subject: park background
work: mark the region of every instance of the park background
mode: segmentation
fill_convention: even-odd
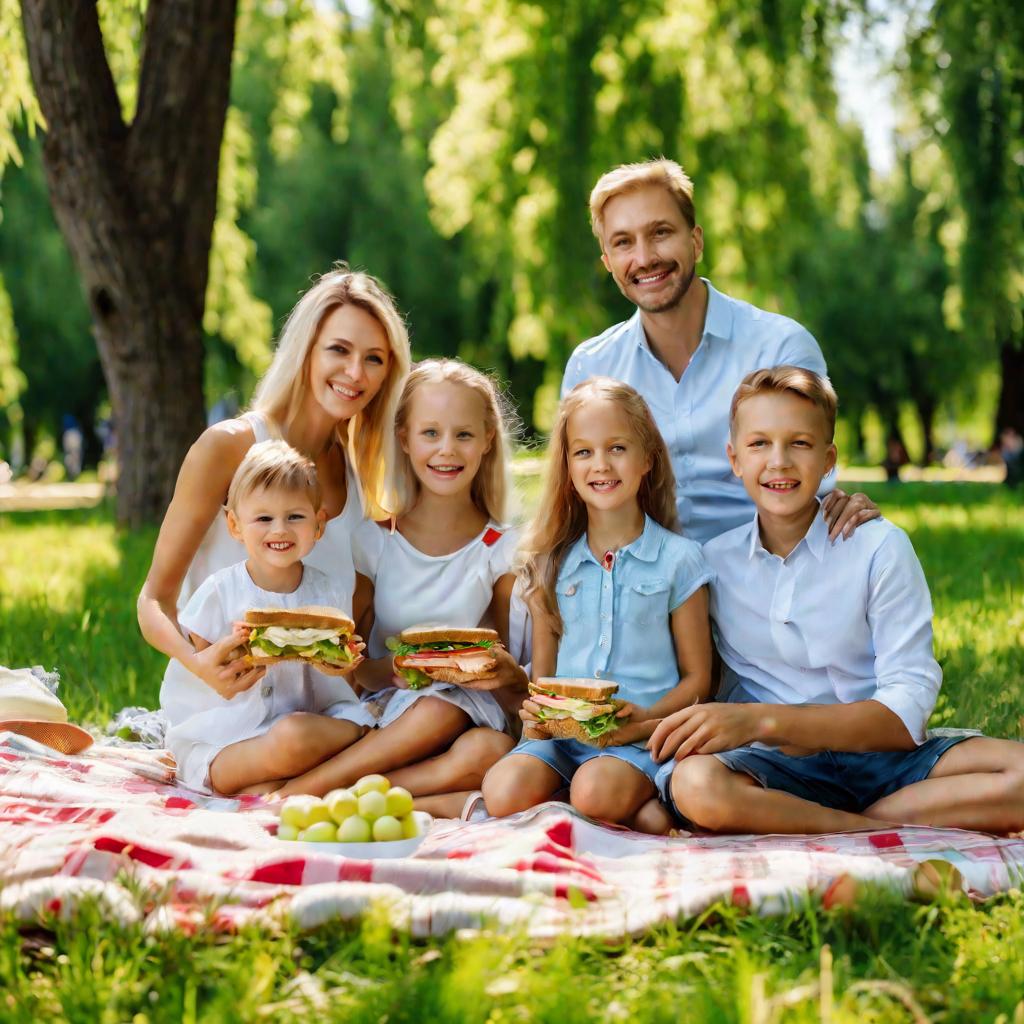
[[[415,355],[456,354],[497,372],[516,399],[527,437],[542,446],[565,360],[574,345],[631,312],[602,268],[585,209],[590,186],[610,165],[665,153],[691,172],[708,244],[701,270],[723,291],[802,320],[820,341],[842,401],[841,443],[847,481],[871,478],[856,463],[879,463],[892,436],[920,463],[960,443],[953,461],[990,448],[1006,426],[1023,434],[1024,12],[1003,0],[534,0],[394,0],[390,2],[129,0],[67,6],[54,0],[0,1],[0,458],[59,479],[61,427],[69,414],[83,427],[87,465],[100,455],[99,423],[117,422],[118,491],[92,509],[9,511],[22,480],[0,486],[0,664],[57,667],[71,718],[101,729],[123,705],[154,705],[165,660],[138,636],[134,604],[182,454],[208,419],[246,401],[285,315],[312,276],[342,258],[383,278],[410,320]],[[852,915],[813,903],[766,921],[729,906],[621,945],[569,939],[548,949],[513,935],[419,943],[371,918],[304,933],[149,937],[86,914],[47,933],[26,933],[0,913],[0,1021],[317,1020],[606,1021],[1001,1021],[1024,1021],[1024,898],[1017,889],[979,909],[951,899],[920,908],[878,891]],[[946,682],[930,725],[972,727],[1019,739],[1024,732],[1024,526],[1019,493],[955,466],[956,481],[862,484],[887,516],[910,533],[933,590],[936,648]]]
[[[818,337],[841,399],[840,445],[844,463],[882,462],[891,437],[918,463],[989,449],[1008,425],[1024,435],[1024,81],[1024,17],[1016,5],[982,0],[664,0],[657,2],[475,0],[240,3],[236,16],[206,14],[196,42],[173,49],[174,13],[155,15],[140,76],[146,5],[136,0],[98,3],[102,45],[86,20],[67,24],[68,53],[38,45],[52,121],[49,190],[44,165],[45,122],[26,65],[18,2],[0,3],[5,79],[0,122],[0,456],[17,467],[57,456],[69,415],[84,431],[86,465],[95,463],[112,418],[123,462],[119,517],[132,523],[160,519],[182,453],[210,413],[221,416],[246,403],[288,310],[313,276],[341,258],[384,279],[409,319],[415,355],[454,354],[497,372],[516,402],[530,438],[550,425],[562,369],[573,346],[631,312],[603,268],[588,223],[586,197],[599,174],[616,163],[664,154],[678,159],[695,179],[697,210],[709,241],[700,271],[727,293],[797,318]],[[51,4],[29,3],[42,41]],[[213,226],[189,223],[208,197]],[[75,223],[97,225],[92,240]]]

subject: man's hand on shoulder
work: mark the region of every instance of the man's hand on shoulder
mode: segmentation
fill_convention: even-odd
[[[829,531],[829,539],[834,542],[841,534],[844,539],[849,539],[860,525],[880,517],[881,513],[877,505],[864,494],[859,492],[849,495],[837,487],[822,499],[822,508]]]

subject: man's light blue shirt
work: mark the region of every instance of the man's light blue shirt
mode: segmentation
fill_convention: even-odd
[[[749,521],[755,509],[740,480],[733,475],[726,453],[729,430],[729,409],[734,392],[745,375],[759,368],[792,363],[823,375],[827,372],[823,355],[813,336],[796,321],[724,295],[704,279],[709,291],[703,336],[679,382],[651,350],[642,325],[639,308],[630,319],[579,345],[567,363],[562,384],[563,396],[577,384],[593,376],[607,376],[631,384],[647,401],[669,450],[676,480],[676,501],[683,534],[702,542]]]
[[[932,606],[925,576],[907,534],[882,518],[861,525],[844,544],[830,545],[825,520],[818,514],[803,539],[784,560],[766,550],[762,543],[757,519],[708,542],[703,550],[716,579],[711,591],[711,612],[717,645],[726,667],[717,700],[787,704],[835,704],[873,699],[896,713],[917,743],[924,741],[926,725],[941,685],[942,672],[933,655]]]
[[[713,578],[698,544],[666,530],[647,516],[641,536],[615,554],[611,570],[604,569],[590,550],[586,533],[569,549],[563,560],[555,588],[564,630],[558,649],[556,675],[562,677],[607,678],[619,683],[618,697],[648,708],[666,695],[679,683],[679,669],[670,623],[670,614]]]

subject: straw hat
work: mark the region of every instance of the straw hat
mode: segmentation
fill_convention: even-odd
[[[93,743],[93,739],[84,729],[69,723],[66,709],[59,699],[28,669],[13,670],[0,666],[0,732],[8,731],[27,736],[65,754],[79,753]]]

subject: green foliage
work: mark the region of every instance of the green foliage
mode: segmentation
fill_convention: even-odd
[[[837,1024],[899,1024],[920,1020],[1013,1021],[1023,1015],[1021,964],[1024,960],[1024,900],[1018,890],[979,909],[959,902],[916,907],[887,892],[867,892],[857,912],[825,911],[815,904],[796,908],[777,918],[761,919],[720,903],[696,920],[663,927],[639,939],[611,942],[567,936],[549,943],[532,942],[521,936],[490,933],[444,940],[412,940],[371,913],[361,921],[339,922],[302,935],[286,926],[273,935],[247,928],[227,937],[211,933],[146,935],[140,926],[123,928],[107,923],[98,909],[86,907],[73,922],[51,921],[52,932],[19,933],[11,921],[0,918],[0,1017],[10,1022],[66,1021],[259,1021],[417,1024],[422,1021],[458,1021],[467,1024],[529,1021],[571,1024],[593,1021],[675,1022],[681,1019],[728,1024],[833,1020]]]

